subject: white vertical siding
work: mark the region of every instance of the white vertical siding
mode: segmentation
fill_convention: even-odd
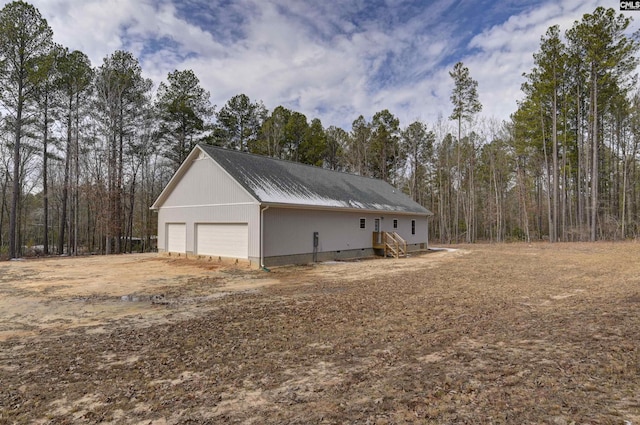
[[[180,222],[186,223],[186,251],[189,253],[195,253],[195,228],[198,223],[208,223],[215,224],[230,223],[239,224],[248,223],[249,241],[248,252],[250,258],[259,258],[260,250],[260,209],[258,204],[254,205],[241,205],[178,207],[161,207],[159,210],[158,225],[158,247],[161,249],[166,246],[165,237],[165,223]]]
[[[313,252],[313,232],[319,232],[318,252],[348,250],[368,248],[372,248],[372,235],[374,231],[374,221],[376,217],[380,219],[381,231],[395,231],[399,234],[410,244],[427,243],[427,218],[422,216],[395,216],[391,214],[365,213],[354,211],[342,211],[278,208],[272,207],[264,212],[264,255],[268,257],[273,256],[290,255]],[[416,235],[411,235],[411,220],[416,220]],[[366,218],[366,229],[360,229],[360,218]],[[398,219],[398,229],[393,229],[393,218]]]
[[[179,206],[210,205],[249,203],[256,202],[249,194],[218,165],[208,157],[194,160],[163,203],[161,207]]]
[[[220,224],[224,223],[247,224],[249,233],[248,237],[249,241],[248,252],[249,258],[260,258],[260,208],[258,202],[247,193],[236,181],[229,177],[225,171],[209,158],[194,160],[158,209],[158,248],[163,251],[166,247],[166,223],[186,223],[186,253],[195,253],[195,231],[197,224],[202,223]]]
[[[186,253],[196,253],[196,229],[198,224],[246,224],[248,233],[248,258],[256,263],[261,257],[261,206],[246,190],[226,173],[215,161],[205,158],[192,161],[184,173],[166,195],[158,209],[158,249],[163,250],[167,248],[166,233],[168,223],[184,223],[186,232],[185,249]],[[371,248],[375,218],[380,219],[380,231],[396,231],[410,244],[427,243],[427,218],[424,216],[337,210],[321,210],[271,207],[264,212],[264,257],[270,257],[313,253],[313,232],[319,232],[318,252],[324,252],[358,250]],[[411,235],[411,220],[416,220],[416,235]],[[360,229],[360,218],[366,218],[366,229]],[[393,228],[393,219],[398,219],[398,228]]]

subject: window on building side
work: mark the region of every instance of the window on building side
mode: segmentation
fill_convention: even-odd
[[[366,218],[360,218],[360,227],[361,229],[365,229],[366,227]]]
[[[398,221],[399,220],[395,219],[393,221],[393,228],[396,229],[398,228]]]
[[[416,234],[416,222],[417,221],[413,220],[411,222],[411,234],[414,235]]]

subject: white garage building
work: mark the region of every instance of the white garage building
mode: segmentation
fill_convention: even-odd
[[[158,251],[198,256],[206,256],[247,260],[256,266],[268,266],[380,255],[402,255],[409,251],[426,249],[428,245],[427,218],[433,214],[384,181],[296,163],[199,144],[182,164],[151,208],[158,211]]]

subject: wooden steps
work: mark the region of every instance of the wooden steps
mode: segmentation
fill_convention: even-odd
[[[406,257],[407,253],[407,243],[397,232],[373,232],[373,249],[383,249],[385,257],[391,256],[395,258]]]

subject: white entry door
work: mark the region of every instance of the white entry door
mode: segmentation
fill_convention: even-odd
[[[167,251],[169,252],[182,253],[186,253],[186,224],[182,223],[171,223],[167,225],[166,237]]]
[[[198,255],[206,255],[235,258],[248,259],[248,225],[245,223],[235,224],[237,223],[229,224],[197,224],[196,229],[196,247]]]

